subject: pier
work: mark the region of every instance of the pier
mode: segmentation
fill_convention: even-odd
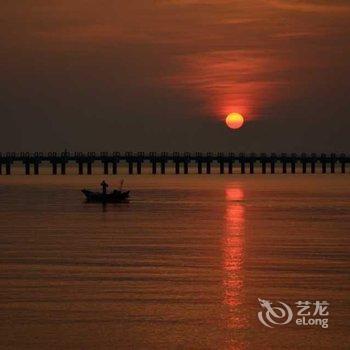
[[[104,174],[118,174],[118,170],[121,165],[127,166],[127,174],[142,174],[146,165],[151,168],[151,174],[164,174],[168,173],[181,174],[189,174],[190,166],[194,166],[196,174],[211,174],[214,164],[218,167],[220,174],[253,174],[259,172],[263,174],[276,174],[278,168],[280,174],[293,174],[300,173],[304,174],[327,173],[346,173],[348,163],[350,163],[350,156],[343,154],[285,154],[269,154],[219,153],[159,152],[152,152],[148,153],[140,152],[127,152],[123,153],[117,152],[89,152],[85,153],[79,152],[65,152],[44,153],[40,152],[32,153],[25,152],[17,153],[12,152],[0,153],[0,175],[11,175],[14,164],[23,164],[25,175],[40,175],[40,165],[45,163],[50,165],[53,175],[66,175],[67,164],[76,164],[79,175],[93,175],[94,165],[102,166]]]

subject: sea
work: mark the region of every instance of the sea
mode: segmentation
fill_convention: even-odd
[[[350,174],[200,175],[84,175],[53,176],[48,173],[37,176],[12,175],[0,177],[0,349],[230,349],[349,349],[350,303]],[[106,205],[86,203],[80,190],[84,188],[99,190],[100,181],[107,180],[110,190],[119,186],[123,178],[125,187],[131,191],[130,202]]]

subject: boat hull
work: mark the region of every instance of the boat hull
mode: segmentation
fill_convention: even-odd
[[[97,192],[90,191],[83,188],[82,192],[85,196],[87,202],[98,203],[120,203],[125,202],[128,200],[130,191],[121,192],[123,191],[116,191],[111,193],[105,194]]]

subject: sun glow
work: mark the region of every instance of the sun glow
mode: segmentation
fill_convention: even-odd
[[[242,127],[244,123],[244,119],[242,115],[238,113],[230,113],[226,118],[226,123],[229,128],[234,129],[238,129]]]

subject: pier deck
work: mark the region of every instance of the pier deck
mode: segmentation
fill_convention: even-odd
[[[279,154],[258,154],[252,153],[248,154],[222,153],[192,153],[186,152],[182,153],[176,152],[171,153],[163,152],[158,153],[154,152],[147,153],[141,152],[134,153],[130,152],[121,153],[117,152],[86,152],[60,152],[54,152],[44,153],[40,152],[32,153],[25,152],[17,153],[0,153],[0,174],[10,175],[14,163],[19,162],[23,164],[26,176],[32,174],[39,175],[40,171],[40,164],[46,162],[51,164],[53,175],[66,175],[67,163],[76,163],[80,175],[93,173],[93,163],[98,162],[102,165],[104,174],[117,174],[119,166],[123,164],[127,165],[129,174],[141,174],[144,163],[151,164],[152,174],[165,174],[167,170],[167,164],[172,163],[175,174],[189,174],[189,164],[195,164],[198,174],[212,174],[212,165],[218,163],[220,174],[233,174],[235,169],[242,174],[248,173],[253,174],[258,168],[262,174],[276,174],[276,166],[280,166],[284,174],[290,173],[295,174],[299,168],[301,173],[316,173],[319,164],[321,173],[346,173],[347,164],[350,163],[350,156],[343,154]]]

